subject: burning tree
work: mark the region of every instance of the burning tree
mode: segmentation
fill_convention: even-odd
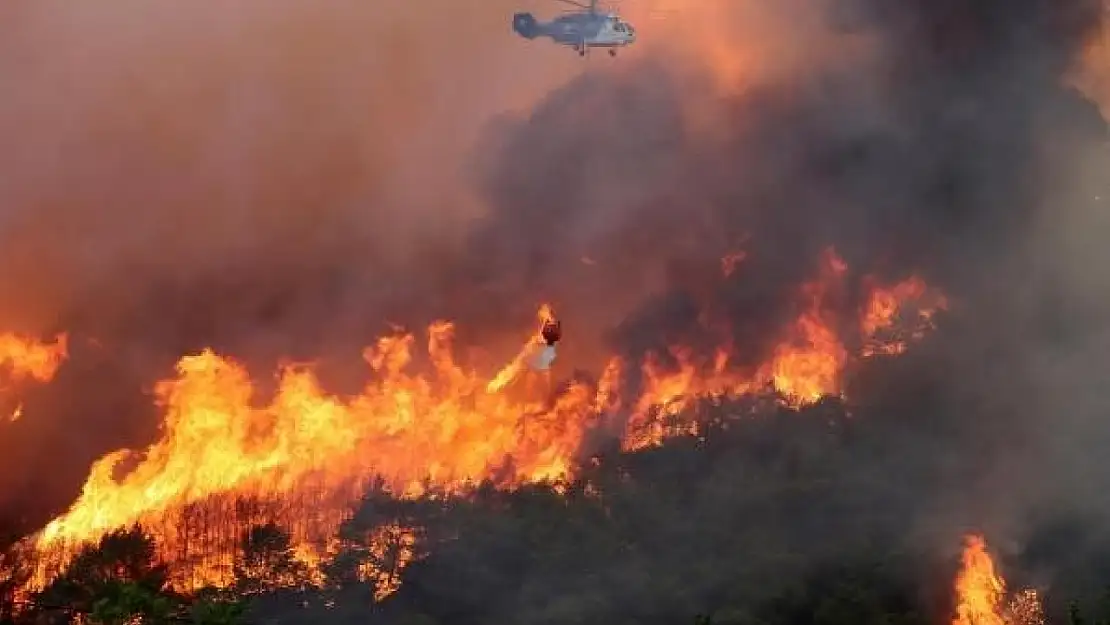
[[[956,614],[952,625],[1044,625],[1044,618],[1039,595],[1034,589],[1025,589],[1011,595],[1007,591],[1005,582],[995,569],[995,564],[988,552],[985,540],[979,535],[969,535],[965,540],[965,547],[961,559],[962,565],[955,582]]]

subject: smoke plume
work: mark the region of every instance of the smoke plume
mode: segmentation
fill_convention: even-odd
[[[912,502],[906,504],[917,525],[905,530],[941,551],[957,528],[989,527],[1019,549],[1035,523],[1047,517],[1080,515],[1091,528],[1108,512],[1096,494],[1107,487],[1097,460],[1107,441],[1101,374],[1106,368],[1107,314],[1103,273],[1105,123],[1096,105],[1068,83],[1068,75],[1102,27],[1099,2],[956,1],[899,3],[826,2],[816,24],[812,5],[759,10],[737,2],[735,23],[723,8],[712,25],[684,23],[699,39],[666,44],[614,71],[586,73],[555,92],[527,115],[492,131],[496,138],[480,180],[494,214],[475,231],[460,285],[487,284],[481,304],[508,311],[521,304],[520,292],[555,293],[573,338],[575,317],[615,329],[606,338],[627,354],[639,355],[681,340],[695,343],[707,309],[728,320],[732,335],[759,360],[768,334],[793,306],[788,286],[804,281],[825,246],[835,246],[854,272],[920,273],[952,293],[956,307],[941,343],[879,377],[890,390],[859,380],[856,397],[891,420],[888,444],[897,447]],[[744,276],[709,290],[705,279],[720,257],[739,247],[747,253]],[[747,41],[728,36],[744,29],[745,18],[765,28]],[[720,46],[731,47],[733,63],[722,63]],[[885,471],[860,459],[861,471]]]
[[[559,360],[592,369],[612,350],[635,357],[682,338],[696,343],[703,311],[712,311],[756,362],[828,246],[842,254],[857,287],[865,274],[921,274],[952,295],[954,320],[942,342],[888,375],[914,393],[872,388],[863,396],[891,413],[890,445],[903,445],[905,466],[933,467],[938,453],[962,459],[954,475],[932,475],[913,485],[922,534],[964,523],[995,523],[1019,540],[1021,512],[1045,506],[1080,506],[1108,485],[1092,459],[1110,431],[1100,423],[1108,314],[1103,283],[1104,122],[1096,106],[1064,81],[1098,30],[1101,6],[1093,0],[967,0],[650,3],[626,11],[641,24],[639,49],[580,68],[567,52],[511,39],[507,23],[516,3],[298,2],[241,0],[216,5],[122,0],[95,7],[46,2],[7,7],[0,23],[0,300],[6,325],[35,333],[64,329],[102,344],[59,381],[52,392],[78,401],[38,400],[42,417],[4,435],[53,449],[62,432],[98,432],[93,440],[73,444],[72,469],[44,478],[30,457],[20,488],[0,490],[0,505],[74,485],[90,460],[107,448],[152,435],[149,416],[127,394],[163,374],[172,358],[207,345],[265,363],[282,355],[351,357],[389,321],[416,325],[436,316],[458,319],[467,341],[497,351],[518,341],[503,329],[527,323],[538,300],[553,300],[565,327]],[[719,258],[740,249],[746,253],[743,272],[719,287]],[[925,422],[946,431],[934,441],[915,439]],[[857,288],[835,305],[858,308]]]
[[[460,229],[482,212],[461,166],[490,111],[527,106],[574,65],[558,53],[521,59],[504,19],[514,3],[500,1],[467,8],[457,3],[355,2],[302,3],[245,1],[199,4],[124,1],[96,6],[54,2],[5,6],[0,24],[0,231],[0,322],[5,328],[39,334],[70,331],[75,358],[48,393],[68,400],[30,398],[27,418],[4,432],[4,448],[27,450],[26,457],[5,454],[5,479],[23,486],[3,490],[2,500],[23,499],[22,493],[55,493],[49,506],[64,506],[94,458],[110,448],[147,442],[158,423],[141,395],[183,353],[211,345],[270,367],[278,356],[315,357],[332,352],[357,360],[359,349],[395,319],[388,303],[434,285],[414,283],[419,267],[441,263]],[[427,314],[448,315],[441,306]]]

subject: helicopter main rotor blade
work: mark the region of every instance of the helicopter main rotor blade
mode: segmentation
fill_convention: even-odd
[[[583,4],[574,0],[557,0],[564,3],[568,4],[592,11],[596,9],[597,0],[591,0],[590,5]]]

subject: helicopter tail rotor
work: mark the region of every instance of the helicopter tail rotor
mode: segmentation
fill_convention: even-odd
[[[536,18],[530,13],[516,13],[513,18],[512,26],[514,31],[521,36],[527,39],[533,39],[537,37],[540,29]]]

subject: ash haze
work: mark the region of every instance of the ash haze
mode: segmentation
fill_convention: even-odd
[[[415,325],[436,316],[457,319],[471,342],[495,350],[514,344],[539,300],[553,300],[566,325],[559,360],[590,367],[613,350],[632,356],[696,334],[703,309],[723,317],[756,360],[824,248],[835,245],[854,275],[920,273],[950,293],[956,305],[944,339],[877,380],[862,376],[855,396],[873,415],[891,415],[884,446],[895,448],[906,478],[893,502],[913,523],[899,530],[940,548],[954,548],[957,528],[983,524],[1022,545],[1029,514],[1079,514],[1091,526],[1108,511],[1094,496],[1110,485],[1097,460],[1110,436],[1105,420],[1108,321],[1103,263],[1105,124],[1095,105],[1064,80],[1097,34],[1101,4],[1092,0],[740,1],[645,1],[624,8],[641,35],[628,54],[587,67],[565,49],[513,39],[507,23],[514,9],[545,11],[544,5],[513,2],[244,2],[19,3],[0,10],[0,300],[8,326],[35,331],[65,329],[101,338],[107,354],[81,354],[13,432],[27,470],[4,473],[0,503],[26,503],[30,494],[75,488],[92,458],[122,443],[151,438],[156,419],[130,394],[164,373],[172,357],[208,344],[246,358],[354,353],[390,319]],[[721,288],[714,277],[721,256],[740,247],[749,252],[743,275]],[[38,453],[59,440],[74,466],[45,476]],[[887,468],[858,457],[849,468],[882,481]],[[711,510],[713,487],[690,504]],[[614,580],[629,562],[613,561]]]
[[[28,480],[53,480],[36,467],[48,445],[73,457],[73,465],[58,470],[77,483],[93,457],[122,443],[142,443],[158,424],[147,399],[130,396],[149,387],[181,353],[213,342],[232,352],[278,355],[319,356],[327,326],[364,327],[366,333],[332,333],[352,354],[384,326],[375,304],[405,289],[407,268],[435,257],[466,221],[484,211],[460,173],[487,118],[528,104],[579,68],[572,58],[541,49],[523,56],[508,25],[515,2],[295,2],[260,0],[193,3],[125,0],[105,3],[5,2],[0,18],[0,315],[6,328],[45,334],[61,328],[76,334],[74,367],[57,381],[66,400],[43,397],[39,418],[11,430],[4,445],[23,456],[28,470],[5,474],[0,499],[35,487]]]
[[[327,288],[305,285],[338,270],[369,298],[381,295],[396,263],[429,253],[420,237],[442,237],[481,210],[457,175],[466,152],[488,116],[527,104],[576,68],[567,58],[541,52],[523,57],[506,24],[514,2],[331,2],[319,3],[240,1],[227,3],[123,2],[106,3],[15,3],[5,7],[0,60],[4,96],[0,102],[0,170],[2,306],[7,324],[31,330],[78,324],[111,338],[120,325],[145,324],[156,334],[172,334],[175,323],[223,326],[258,304],[249,292],[233,304],[234,292],[282,288],[296,281],[305,299],[329,297]],[[135,310],[156,308],[185,290],[190,294],[176,305],[194,312],[158,311],[164,320],[135,320]],[[209,292],[189,290],[207,280]],[[298,300],[298,293],[272,297]]]

